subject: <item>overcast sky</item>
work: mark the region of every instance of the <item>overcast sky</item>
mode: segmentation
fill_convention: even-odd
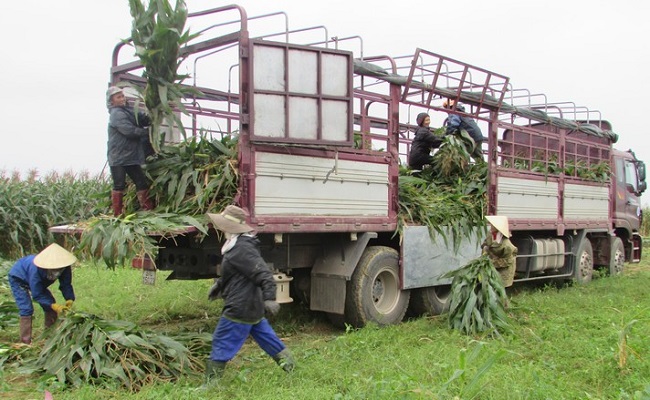
[[[282,10],[288,14],[291,28],[325,25],[330,36],[362,36],[365,56],[384,54],[394,56],[412,54],[418,47],[472,64],[509,77],[514,87],[545,93],[552,102],[569,101],[601,112],[603,119],[609,120],[620,137],[616,147],[622,150],[634,149],[638,157],[650,163],[650,142],[647,131],[647,96],[650,92],[647,70],[650,66],[650,23],[650,2],[637,0],[558,0],[530,1],[516,0],[416,1],[384,2],[361,0],[331,0],[323,2],[251,0],[236,2],[245,8],[249,17]],[[3,144],[0,148],[0,170],[24,172],[35,167],[42,175],[52,170],[96,173],[103,169],[106,158],[106,127],[108,115],[104,103],[112,50],[118,41],[129,36],[131,20],[127,0],[13,0],[1,2],[0,10],[0,31],[3,43],[0,71],[0,107]],[[190,12],[236,3],[211,0],[186,0]]]

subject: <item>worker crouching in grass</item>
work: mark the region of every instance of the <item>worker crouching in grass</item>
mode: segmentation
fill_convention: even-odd
[[[29,255],[18,260],[9,271],[8,278],[11,289],[19,310],[20,320],[20,342],[30,345],[32,338],[32,320],[34,311],[32,299],[40,305],[44,312],[44,325],[47,329],[55,323],[60,313],[71,308],[75,298],[72,282],[72,276],[71,265],[77,261],[75,256],[57,244],[53,243],[37,255]],[[57,279],[59,283],[59,288],[66,301],[65,305],[57,304],[53,295],[48,289]]]
[[[281,307],[276,301],[276,285],[272,272],[263,259],[259,247],[259,242],[250,226],[246,224],[246,212],[238,207],[229,204],[220,214],[207,214],[215,228],[223,231],[227,240],[222,248],[221,276],[211,288],[208,296],[211,301],[221,296],[224,300],[223,311],[213,335],[211,354],[206,366],[206,385],[210,385],[222,376],[227,362],[234,358],[250,334],[257,344],[287,372],[292,371],[295,364],[292,355],[274,331],[265,317],[265,312],[275,316]]]

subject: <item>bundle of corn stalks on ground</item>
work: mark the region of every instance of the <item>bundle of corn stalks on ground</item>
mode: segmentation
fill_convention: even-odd
[[[173,381],[182,376],[201,372],[203,360],[198,358],[198,354],[205,354],[210,345],[211,334],[199,334],[174,337],[146,332],[130,322],[115,320],[106,320],[90,314],[69,312],[51,333],[34,364],[35,368],[53,376],[61,384],[79,386],[86,383],[101,386],[113,387],[117,385],[136,391],[146,384],[158,382]]]
[[[465,334],[472,335],[484,332],[497,336],[510,331],[510,327],[505,309],[507,297],[501,278],[488,256],[485,255],[471,261],[465,266],[457,270],[447,273],[446,277],[452,278],[450,305],[448,319],[450,328],[458,330]]]

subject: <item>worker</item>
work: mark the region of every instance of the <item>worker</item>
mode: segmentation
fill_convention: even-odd
[[[276,315],[281,307],[276,301],[276,285],[272,272],[263,259],[259,247],[259,242],[252,227],[246,224],[246,212],[237,206],[229,205],[220,214],[207,214],[215,228],[223,232],[226,240],[222,248],[221,275],[208,294],[210,301],[222,296],[224,303],[222,313],[213,335],[211,355],[206,365],[206,385],[218,380],[223,374],[227,362],[231,360],[241,348],[250,334],[258,345],[282,367],[287,373],[293,370],[295,363],[290,351],[278,337],[265,317],[265,312],[271,315]]]
[[[441,146],[442,141],[442,137],[434,135],[429,127],[431,122],[430,117],[427,113],[419,113],[416,118],[417,127],[410,151],[408,160],[410,168],[414,170],[421,170],[424,165],[431,164],[433,157],[431,151]]]
[[[474,142],[474,147],[470,153],[473,158],[478,161],[483,161],[482,150],[482,144],[486,139],[483,135],[480,128],[474,119],[469,117],[455,114],[451,114],[447,119],[445,124],[446,126],[446,134],[450,134],[457,130],[466,130]],[[456,104],[455,100],[451,99],[443,101],[443,108],[453,109],[455,105],[455,109],[464,113],[466,108],[460,104]]]
[[[508,217],[502,216],[486,216],[486,219],[489,223],[491,227],[490,232],[487,237],[482,246],[484,251],[490,258],[497,271],[500,275],[503,281],[504,287],[512,286],[516,268],[516,259],[518,252],[517,247],[512,244],[510,240],[511,235],[509,229]]]
[[[11,289],[19,310],[20,320],[20,342],[30,345],[32,338],[32,321],[34,310],[32,303],[32,299],[40,305],[44,312],[44,327],[49,329],[56,321],[59,313],[71,309],[75,298],[72,282],[72,276],[71,265],[77,261],[75,256],[57,244],[53,243],[36,255],[29,255],[20,259],[13,265],[8,274],[8,278]],[[56,303],[53,295],[47,288],[57,280],[59,281],[59,288],[65,300],[65,305]]]
[[[123,200],[126,187],[126,176],[128,175],[135,184],[137,197],[141,210],[151,210],[155,207],[149,196],[149,182],[142,168],[145,161],[145,153],[151,150],[148,145],[150,118],[143,112],[135,112],[133,108],[129,106],[123,89],[112,85],[106,92],[107,107],[110,115],[108,127],[108,139],[107,150],[108,162],[113,182],[113,189],[111,195],[113,213],[116,217],[123,214]]]

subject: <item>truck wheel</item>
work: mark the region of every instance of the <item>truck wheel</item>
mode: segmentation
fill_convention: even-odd
[[[412,290],[409,308],[409,315],[417,316],[426,315],[439,315],[448,311],[450,303],[449,302],[451,290],[451,285],[442,285],[440,286],[420,288]]]
[[[366,248],[347,286],[345,317],[346,322],[355,327],[360,327],[372,322],[382,325],[398,324],[404,316],[409,303],[410,291],[400,290],[400,280],[398,262],[398,252],[390,247],[378,246],[373,246]]]
[[[620,275],[623,271],[625,260],[625,251],[623,243],[621,239],[617,237],[612,239],[609,269],[609,273],[611,276]]]
[[[581,243],[576,258],[574,266],[574,279],[577,283],[582,284],[590,282],[593,276],[593,251],[591,243],[588,238],[584,238]]]

